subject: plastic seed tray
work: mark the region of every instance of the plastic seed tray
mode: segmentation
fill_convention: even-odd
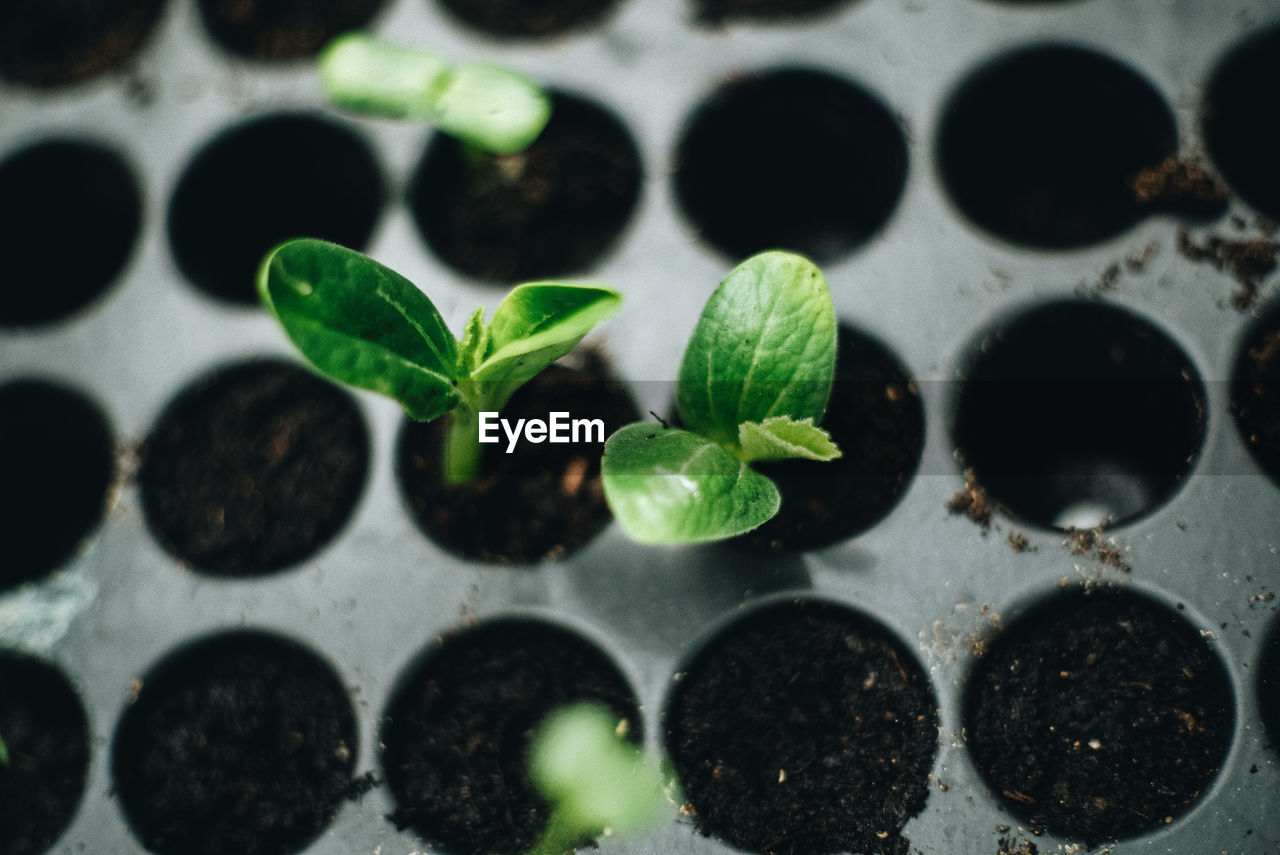
[[[13,383],[37,379],[74,392],[63,447],[49,464],[68,485],[109,457],[114,475],[47,499],[68,519],[64,556],[26,543],[45,511],[5,527],[9,547],[57,569],[0,593],[0,644],[53,664],[72,684],[87,715],[90,759],[78,808],[50,851],[145,852],[113,785],[112,758],[120,721],[164,657],[209,634],[245,628],[293,639],[328,662],[354,709],[349,771],[379,773],[385,710],[412,662],[455,628],[517,616],[566,628],[592,642],[629,682],[641,713],[640,738],[654,751],[667,747],[668,707],[715,633],[762,607],[804,597],[841,605],[881,627],[904,682],[911,672],[936,700],[936,744],[917,782],[923,807],[898,828],[871,829],[874,851],[977,855],[1105,846],[1107,851],[1258,855],[1280,851],[1280,764],[1264,723],[1280,657],[1263,658],[1277,627],[1273,594],[1280,583],[1280,475],[1264,471],[1267,411],[1238,427],[1243,372],[1264,371],[1278,312],[1265,246],[1280,210],[1275,163],[1258,154],[1257,138],[1274,142],[1280,3],[1179,0],[1158,3],[863,0],[797,19],[699,24],[689,3],[627,0],[583,28],[531,40],[488,36],[426,0],[387,0],[367,25],[376,34],[464,59],[499,60],[602,111],[624,130],[639,163],[634,208],[613,223],[590,217],[579,224],[596,244],[571,272],[618,288],[627,307],[592,336],[643,412],[668,412],[682,348],[711,289],[741,256],[777,242],[820,259],[842,323],[878,342],[911,380],[885,393],[920,398],[923,450],[859,530],[816,549],[633,546],[615,524],[559,559],[511,566],[455,557],[417,528],[395,475],[403,416],[391,401],[352,395],[356,460],[349,500],[317,501],[318,530],[298,553],[267,556],[284,568],[256,579],[196,572],[149,524],[138,473],[175,401],[217,368],[261,358],[297,359],[233,273],[248,255],[235,236],[277,216],[359,246],[424,287],[456,330],[476,304],[497,305],[499,274],[450,259],[445,238],[420,231],[430,127],[340,115],[326,107],[308,61],[247,60],[213,41],[194,2],[171,0],[131,59],[83,82],[47,88],[0,81],[0,208],[33,197],[53,206],[0,211],[9,237],[34,221],[66,230],[36,265],[1,272],[0,409],[8,443],[35,442],[46,430],[12,428],[18,414],[59,405],[59,394],[15,395]],[[1138,593],[1213,672],[1191,690],[1169,732],[1204,739],[1207,773],[1168,818],[1138,812],[1116,833],[1042,817],[1046,798],[983,776],[974,757],[1001,756],[1001,742],[969,748],[979,675],[1021,615],[1071,635],[1038,609],[1090,586]],[[398,806],[385,785],[346,801],[303,850],[314,855],[435,851],[422,837],[387,820]],[[697,803],[633,838],[601,838],[601,852],[711,854],[735,847],[695,830]],[[1100,731],[1071,750],[1159,756],[1178,775],[1180,742],[1124,745],[1123,698],[1107,696],[1097,710]],[[5,448],[9,519],[38,504],[22,447]],[[1164,152],[1179,154],[1143,206],[1141,181],[1104,182],[1133,163],[1157,167]],[[84,287],[62,309],[40,303],[41,269]],[[224,425],[198,413],[176,447],[214,443]],[[1225,176],[1225,199],[1198,173],[1188,163]],[[775,840],[747,848],[805,852],[807,844]],[[1144,652],[1156,667],[1174,653],[1160,642]],[[1218,709],[1214,723],[1192,713],[1193,702]]]

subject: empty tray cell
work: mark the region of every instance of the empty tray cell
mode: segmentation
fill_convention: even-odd
[[[569,357],[577,367],[563,363],[550,366],[514,394],[501,413],[512,431],[521,419],[538,419],[550,424],[553,411],[563,414],[560,436],[570,441],[531,443],[521,438],[512,451],[509,436],[498,424],[490,427],[498,442],[484,446],[480,477],[472,484],[449,485],[443,479],[443,442],[448,417],[429,423],[406,422],[399,437],[397,456],[399,484],[413,518],[423,532],[447,550],[462,557],[502,563],[530,563],[562,557],[586,544],[613,519],[604,499],[600,475],[603,438],[639,417],[637,407],[624,385],[614,377],[605,360],[592,350],[585,350]],[[599,419],[603,425],[581,424]]]
[[[258,576],[302,562],[327,544],[346,523],[362,491],[368,469],[369,439],[360,411],[347,393],[297,366],[283,362],[263,360],[233,364],[194,380],[165,410],[146,439],[138,482],[149,530],[170,553],[199,572],[223,576]]]
[[[1083,246],[1120,235],[1154,209],[1140,201],[1134,185],[1143,170],[1156,168],[1177,150],[1177,132],[1171,111],[1157,90],[1129,66],[1091,50],[1069,45],[1049,44],[1019,49],[989,61],[965,79],[950,96],[942,117],[936,145],[937,163],[945,186],[962,213],[984,230],[1012,243],[1039,248],[1062,249]]]
[[[561,92],[552,92],[552,118],[537,140],[522,152],[505,155],[484,154],[443,133],[434,135],[412,181],[408,199],[418,228],[432,251],[461,274],[483,280],[507,283],[585,273],[604,257],[628,225],[639,197],[643,167],[630,134],[617,117],[598,104]]]
[[[1174,494],[1193,467],[1206,433],[1205,391],[1194,366],[1166,334],[1136,314],[1099,303],[1060,301],[1039,305],[1000,324],[971,347],[972,357],[959,386],[952,430],[962,459],[991,498],[1018,519],[1047,527],[1084,528],[1133,520],[1160,506]]]
[[[1280,79],[1280,25],[1274,25],[1250,36],[1223,58],[1208,83],[1202,108],[1202,126],[1205,143],[1213,160],[1227,181],[1245,201],[1271,218],[1280,218],[1280,159],[1276,152],[1275,140],[1280,138],[1280,116],[1264,93]]]
[[[923,406],[914,379],[881,341],[842,323],[838,332],[836,373],[831,397],[821,426],[830,432],[843,455],[830,463],[801,460],[756,464],[755,468],[775,482],[783,498],[778,516],[741,538],[748,544],[773,549],[806,549],[822,547],[869,530],[890,513],[911,482],[920,460],[925,434]]]
[[[639,742],[644,731],[639,709],[627,680],[609,658],[588,640],[562,627],[530,618],[505,618],[448,634],[421,654],[403,673],[387,708],[381,734],[383,770],[397,806],[390,818],[400,828],[410,828],[447,855],[498,855],[531,850],[547,820],[547,807],[528,778],[525,763],[530,741],[540,722],[557,707],[580,701],[595,701],[613,710],[633,740]]]
[[[907,175],[907,146],[902,128],[884,104],[865,89],[836,75],[816,70],[788,68],[756,74],[725,84],[697,109],[681,135],[673,179],[678,205],[706,242],[734,260],[768,249],[790,249],[807,255],[820,264],[835,261],[864,243],[888,221],[902,193]]]
[[[191,282],[210,296],[244,305],[257,305],[255,281],[259,263],[269,250],[286,239],[306,236],[327,240],[358,250],[365,249],[384,204],[386,193],[381,171],[365,141],[346,125],[311,114],[289,113],[260,117],[224,131],[195,154],[181,176],[170,202],[168,216],[169,242],[180,270]]]
[[[10,650],[0,650],[0,789],[0,825],[5,855],[39,855],[49,850],[71,822],[83,794],[90,756],[88,721],[80,700],[68,679],[55,666]]]
[[[385,4],[385,0],[198,0],[201,17],[208,32],[220,46],[238,56],[261,61],[286,61],[315,55],[328,40],[347,31],[364,27]]]
[[[112,755],[113,785],[131,829],[145,848],[160,855],[285,855],[301,851],[328,826],[343,799],[369,788],[365,781],[352,779],[357,745],[354,713],[341,681],[328,664],[297,642],[257,630],[236,630],[201,639],[172,652],[141,677],[135,698],[125,709],[117,726]]]
[[[40,379],[22,378],[0,383],[0,485],[0,540],[6,545],[4,561],[0,561],[0,592],[44,576],[73,557],[83,541],[102,522],[116,468],[112,431],[100,408],[78,391]]]
[[[1223,664],[1196,627],[1163,605],[1131,592],[1096,587],[1056,595],[1026,612],[988,645],[986,654],[975,665],[967,683],[964,712],[969,752],[983,779],[1008,810],[1036,829],[1090,845],[1137,836],[1165,826],[1189,810],[1209,787],[1226,757],[1236,717],[1231,684]]]
[[[1276,484],[1280,486],[1280,302],[1270,307],[1261,320],[1253,325],[1244,340],[1234,366],[1231,390],[1231,409],[1240,435],[1257,463]]]
[[[20,150],[0,162],[0,245],[5,261],[5,274],[0,283],[0,327],[45,325],[68,318],[98,298],[122,273],[138,240],[142,218],[140,189],[134,172],[117,152],[102,144],[85,140],[49,139]]]
[[[690,805],[687,811],[701,831],[721,838],[739,849],[776,855],[818,855],[841,852],[905,855],[909,845],[900,833],[905,822],[924,807],[938,736],[937,703],[928,678],[908,647],[873,619],[836,605],[810,600],[770,604],[736,621],[701,648],[675,683],[666,714],[667,745]]]
[[[38,87],[56,87],[83,81],[113,69],[119,69],[138,52],[150,36],[165,5],[165,0],[10,0],[0,5],[0,77],[13,82]]]
[[[618,0],[440,0],[440,4],[451,14],[467,25],[491,36],[530,39],[552,37],[593,26],[604,20],[620,4]]]

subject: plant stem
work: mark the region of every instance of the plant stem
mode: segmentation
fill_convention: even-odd
[[[563,811],[553,809],[546,827],[534,848],[530,851],[529,855],[563,855],[576,850],[576,845],[585,841],[590,836],[581,826],[566,819]]]
[[[443,451],[443,470],[446,483],[457,486],[474,482],[479,474],[482,451],[478,438],[479,423],[477,410],[464,400],[459,402],[450,413]]]

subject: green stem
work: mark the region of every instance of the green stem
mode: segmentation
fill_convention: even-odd
[[[566,820],[563,811],[553,810],[546,827],[534,848],[530,851],[529,855],[562,855],[575,851],[577,844],[584,842],[590,833],[584,831],[580,825]]]
[[[477,410],[465,401],[460,401],[450,414],[443,452],[443,469],[445,480],[450,485],[462,485],[474,482],[479,474],[482,452],[478,436],[479,422]]]

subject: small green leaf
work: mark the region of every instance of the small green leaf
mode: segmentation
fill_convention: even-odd
[[[662,776],[657,769],[645,763],[637,748],[623,740],[618,732],[618,717],[600,704],[580,703],[555,710],[539,727],[531,747],[528,767],[531,780],[552,806],[553,813],[564,826],[560,834],[571,841],[597,834],[606,827],[616,831],[627,831],[641,826],[654,815],[662,800]]]
[[[488,328],[487,352],[483,361],[472,373],[470,380],[475,393],[478,408],[499,410],[515,390],[572,349],[594,326],[615,314],[621,308],[621,296],[616,292],[602,287],[546,282],[520,285],[513,289],[496,309]]]
[[[802,256],[771,250],[749,258],[732,271],[709,298],[684,355],[679,374],[677,398],[681,416],[688,427],[731,448],[737,447],[740,424],[782,415],[819,424],[826,408],[834,375],[837,319],[822,271]]]
[[[746,422],[739,426],[739,446],[742,459],[749,462],[790,459],[795,458],[822,461],[838,459],[842,453],[827,431],[814,425],[811,419],[796,420],[789,416],[769,417],[762,422]]]
[[[451,410],[460,398],[455,387],[457,360],[456,343],[431,301],[407,279],[353,250],[315,239],[298,239],[281,244],[264,259],[259,272],[258,287],[261,300],[305,357],[320,371],[333,379],[392,397],[415,419],[427,421]]]
[[[461,378],[469,377],[483,361],[489,342],[489,332],[484,320],[484,307],[480,306],[474,311],[466,323],[463,336],[459,343],[457,376]]]
[[[629,537],[641,543],[690,543],[724,539],[754,529],[774,516],[780,505],[780,496],[774,484],[717,443],[687,431],[637,423],[621,428],[606,441],[602,462],[603,485],[609,506]]]

